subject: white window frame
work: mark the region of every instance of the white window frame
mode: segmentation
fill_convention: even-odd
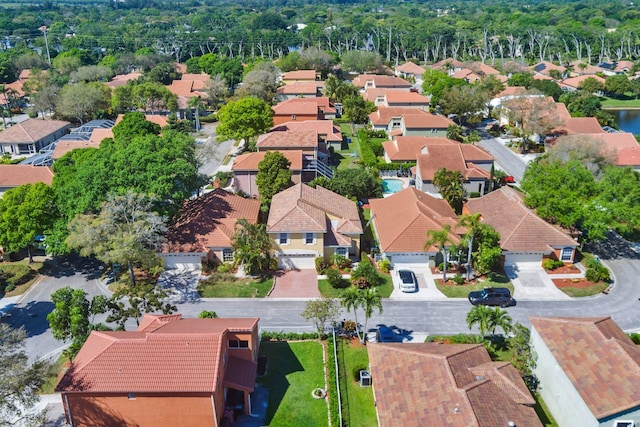
[[[225,262],[233,262],[234,260],[234,254],[232,249],[228,249],[228,248],[222,250],[222,261]]]
[[[289,233],[279,233],[278,239],[278,243],[281,245],[288,245],[290,242],[290,238]]]
[[[564,262],[568,262],[571,261],[571,256],[573,253],[573,251],[574,249],[570,247],[563,247],[561,251],[561,255],[560,260]],[[565,252],[566,250],[568,254],[569,255],[565,257]]]
[[[315,233],[305,233],[305,244],[308,245],[312,245],[316,243],[316,240]]]
[[[349,249],[346,247],[338,247],[335,249],[335,253],[342,256],[347,257],[348,257],[349,253]],[[344,251],[344,253],[340,253],[343,251]]]

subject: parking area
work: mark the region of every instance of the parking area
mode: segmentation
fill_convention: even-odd
[[[396,263],[391,273],[392,280],[395,288],[389,298],[395,300],[428,300],[433,301],[449,299],[437,289],[435,282],[430,269],[426,264]],[[418,290],[415,292],[402,292],[400,289],[400,279],[397,272],[401,270],[408,270],[413,271],[418,282]]]
[[[517,300],[549,301],[570,300],[571,298],[556,287],[551,278],[541,266],[534,266],[529,263],[516,263],[505,267],[505,271],[514,286],[514,298]]]
[[[163,290],[167,291],[169,295],[167,299],[173,302],[180,302],[195,301],[199,300],[199,294],[197,290],[197,286],[202,272],[198,269],[170,269],[164,271],[158,279],[158,283]]]

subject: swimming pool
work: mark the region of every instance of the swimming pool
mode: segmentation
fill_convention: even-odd
[[[391,194],[396,193],[402,190],[403,186],[403,182],[402,180],[394,179],[384,179],[382,180],[383,192],[385,194]]]

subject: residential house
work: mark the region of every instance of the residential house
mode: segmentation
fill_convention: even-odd
[[[188,105],[190,99],[196,97],[204,99],[208,98],[206,91],[207,84],[211,79],[209,75],[205,73],[201,73],[199,74],[183,74],[180,80],[173,80],[171,84],[167,87],[169,91],[177,96],[178,110],[177,114],[180,119],[190,118],[195,112]]]
[[[245,219],[250,223],[257,224],[260,207],[260,201],[252,199],[247,199],[220,189],[217,189],[191,200],[187,200],[182,207],[177,219],[169,227],[166,234],[166,240],[159,255],[164,258],[165,269],[186,269],[190,270],[199,269],[203,259],[216,263],[233,261],[233,253],[232,242],[235,231],[236,224],[239,219]]]
[[[544,95],[527,95],[527,89],[523,87],[507,86],[504,90],[497,94],[490,100],[489,104],[492,108],[496,108],[500,107],[503,103],[516,98],[527,97],[540,97]]]
[[[54,174],[50,167],[18,164],[0,164],[0,198],[7,190],[27,184],[44,183],[51,186]]]
[[[610,317],[545,318],[541,317],[530,317],[532,325],[530,343],[537,356],[534,373],[540,382],[539,392],[558,425],[569,427],[631,427],[640,425],[640,350]]]
[[[619,150],[617,154],[616,161],[616,165],[622,167],[630,167],[636,171],[640,173],[640,146],[636,145],[638,146],[633,147],[629,147]]]
[[[311,70],[298,70],[287,72],[282,75],[282,83],[285,85],[289,85],[299,83],[305,83],[314,82],[320,80],[320,73],[313,69]]]
[[[386,107],[380,106],[377,110],[369,115],[369,120],[374,130],[384,130],[388,133],[390,137],[399,136],[421,136],[446,137],[448,126],[455,123],[446,117],[434,114],[415,108],[393,107]]]
[[[271,128],[270,132],[279,131],[300,131],[316,131],[318,135],[319,140],[325,143],[327,148],[331,146],[338,150],[340,147],[343,140],[340,128],[334,125],[332,121],[328,120],[308,120],[303,122],[295,121],[286,122]]]
[[[381,255],[393,265],[404,263],[413,263],[428,264],[433,267],[443,261],[442,256],[435,245],[425,249],[428,231],[439,231],[446,225],[452,227],[448,238],[455,244],[460,243],[463,232],[457,228],[458,217],[446,201],[429,195],[411,187],[381,199],[369,199],[370,211],[375,234],[378,238]]]
[[[556,71],[561,76],[565,74],[567,70],[564,66],[554,64],[548,61],[541,61],[531,67],[534,73],[538,73],[546,76],[550,76],[552,71]]]
[[[322,256],[328,261],[334,253],[359,260],[360,248],[360,241],[363,231],[356,203],[347,198],[319,186],[315,188],[299,183],[273,196],[267,224],[267,231],[272,241],[280,268],[315,269],[315,257]]]
[[[247,153],[240,155],[235,158],[231,169],[234,175],[233,188],[237,191],[241,191],[250,196],[259,198],[259,191],[256,182],[259,163],[263,160],[268,151],[259,151],[261,152]],[[302,182],[303,172],[303,160],[304,154],[302,150],[284,150],[280,152],[288,159],[291,164],[289,168],[292,173],[291,181],[296,184]]]
[[[254,392],[259,345],[258,318],[183,318],[179,315],[155,315],[145,314],[136,331],[93,331],[57,385],[56,391],[60,393],[67,423],[74,426],[132,426],[147,427],[192,426],[223,426],[233,422],[235,408],[240,408],[238,414],[251,415],[250,393]]]
[[[595,117],[565,117],[563,120],[563,124],[557,128],[550,131],[549,134],[556,136],[565,135],[588,134],[604,134],[604,131]]]
[[[426,144],[416,156],[415,179],[416,189],[428,193],[438,194],[439,192],[433,182],[435,175],[439,169],[444,168],[448,170],[460,172],[465,180],[463,185],[467,194],[476,193],[481,195],[488,191],[488,185],[491,179],[491,174],[493,167],[493,157],[483,149],[474,145],[462,144],[456,141],[449,143],[443,143],[439,140],[437,144]]]
[[[322,86],[317,84],[317,82],[298,82],[285,85],[277,88],[276,100],[279,102],[294,98],[307,98],[321,96]]]
[[[68,132],[70,123],[65,121],[33,119],[31,118],[25,121],[15,124],[0,133],[0,153],[15,155],[29,155],[36,154],[39,150],[60,138]]]
[[[3,85],[2,97],[0,97],[0,105],[6,108],[15,106],[14,102],[15,103],[22,99],[25,95],[23,85],[27,82],[31,75],[31,69],[26,69],[21,71],[16,81],[9,83]]]
[[[373,102],[376,106],[408,108],[416,108],[425,111],[429,111],[430,102],[430,98],[415,92],[407,92],[402,90],[392,89],[389,90],[385,89],[372,88],[365,91],[363,95],[364,100]]]
[[[604,85],[605,79],[596,75],[578,75],[580,76],[566,78],[559,83],[560,88],[565,91],[569,92],[573,92],[579,89],[581,84],[587,79],[591,78],[596,80]],[[602,93],[598,93],[597,95],[602,95]]]
[[[616,74],[624,74],[629,73],[631,69],[633,69],[634,64],[632,61],[626,60],[622,60],[614,63],[615,66],[613,70]]]
[[[316,97],[314,98],[294,98],[283,101],[272,107],[274,113],[273,120],[275,125],[279,125],[291,121],[324,120],[331,120],[335,118],[337,112],[334,106],[327,97]]]
[[[117,87],[123,86],[127,85],[129,81],[139,79],[142,75],[142,73],[136,72],[132,72],[125,74],[120,74],[113,77],[110,82],[104,83],[108,86],[113,89]]]
[[[410,61],[395,67],[394,72],[395,76],[400,77],[404,79],[412,79],[421,80],[426,70],[425,68],[418,65]]]
[[[450,76],[464,67],[464,64],[460,61],[456,59],[451,58],[447,58],[437,62],[429,66],[429,68],[443,71],[449,74]]]
[[[517,370],[507,362],[493,362],[484,346],[480,344],[396,343],[375,343],[367,346],[372,384],[379,427],[415,427],[430,426],[451,427],[466,426],[489,427],[543,427],[533,407],[536,403]]]
[[[363,93],[366,89],[373,88],[400,89],[407,91],[412,87],[411,83],[399,77],[393,76],[370,74],[361,74],[352,81],[353,85],[359,88]]]
[[[462,68],[454,73],[451,77],[459,79],[464,80],[468,83],[474,83],[479,80],[481,80],[483,76],[479,74],[468,68]]]
[[[491,225],[500,235],[500,246],[503,252],[505,265],[540,266],[543,258],[550,258],[562,261],[566,263],[572,263],[575,258],[575,251],[578,244],[567,232],[546,222],[525,205],[523,200],[524,195],[510,187],[505,186],[482,197],[468,200],[463,207],[463,213],[480,214],[482,222]]]
[[[597,73],[603,72],[602,68],[576,60],[569,64],[571,70],[570,73],[571,76],[590,75],[594,75]]]

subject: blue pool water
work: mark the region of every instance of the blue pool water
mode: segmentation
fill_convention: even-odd
[[[384,179],[382,180],[383,192],[385,194],[392,194],[401,191],[403,186],[403,182],[401,180],[395,179]]]

